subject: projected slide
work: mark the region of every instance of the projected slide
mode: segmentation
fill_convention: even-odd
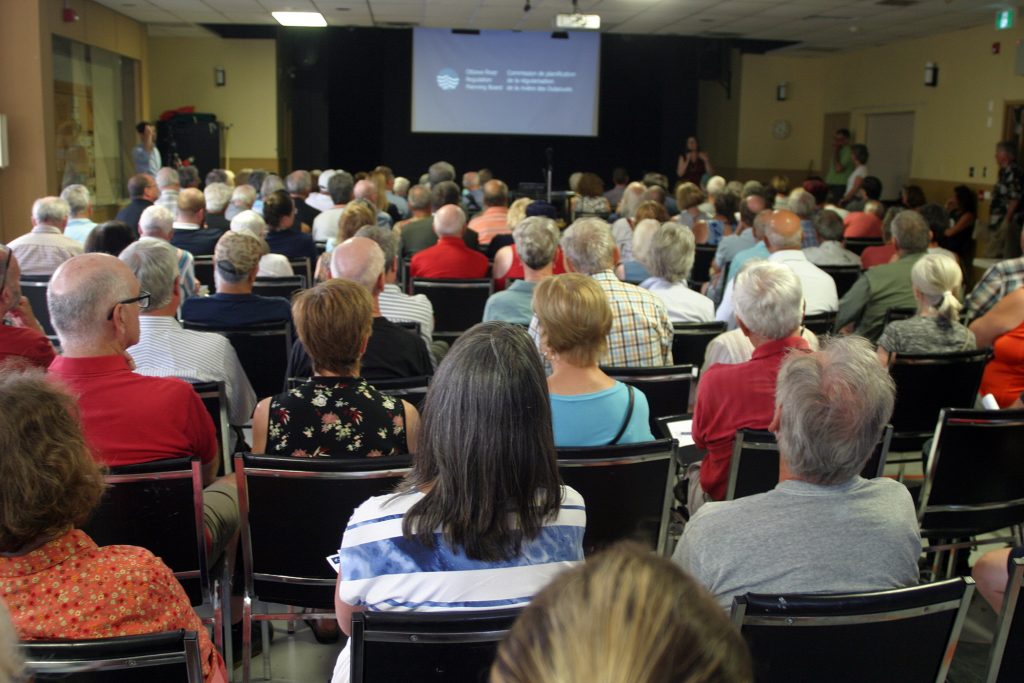
[[[598,131],[597,109],[600,35],[596,33],[569,33],[567,39],[552,38],[549,32],[480,31],[479,35],[454,33],[446,29],[415,29],[413,51],[412,132],[489,133],[539,135],[596,136]]]

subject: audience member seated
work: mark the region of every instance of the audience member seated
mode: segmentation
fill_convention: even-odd
[[[883,244],[866,247],[861,253],[861,260],[862,268],[866,269],[893,262],[897,259],[897,248],[892,237],[891,224],[898,214],[907,209],[894,205],[885,211],[881,229]]]
[[[230,222],[225,215],[228,206],[232,195],[232,188],[226,184],[217,182],[207,185],[203,190],[205,201],[205,223],[207,228],[223,232],[230,228]]]
[[[841,218],[834,211],[826,209],[816,213],[813,219],[813,225],[818,238],[818,245],[802,249],[808,261],[818,266],[861,266],[861,258],[856,254],[846,249],[842,244],[844,226]]]
[[[306,199],[306,203],[315,209],[321,212],[327,211],[334,207],[336,203],[329,191],[329,181],[336,173],[344,171],[337,171],[330,169],[325,169],[316,178],[312,178],[315,182],[318,190],[309,194]]]
[[[726,236],[733,234],[736,228],[736,214],[739,210],[740,200],[739,195],[730,191],[724,191],[715,196],[712,216],[704,222],[698,222],[694,224],[693,229],[698,244],[717,245]]]
[[[393,229],[396,235],[400,237],[404,226],[414,221],[431,217],[431,193],[429,188],[421,185],[416,185],[409,188],[407,201],[409,209],[409,217],[396,223]]]
[[[182,188],[199,188],[200,182],[198,169],[194,166],[182,166],[178,171],[180,182]]]
[[[1000,261],[988,268],[966,299],[966,314],[968,321],[973,321],[984,315],[1009,293],[1024,287],[1024,256]],[[1022,232],[1021,243],[1021,248],[1024,252],[1024,232]]]
[[[671,218],[675,221],[692,229],[696,222],[703,221],[705,217],[701,212],[699,207],[706,199],[704,192],[695,183],[680,183],[676,189],[675,196],[677,205],[681,213]]]
[[[613,215],[608,217],[612,225],[613,234],[624,235],[626,230],[632,231],[632,225],[638,208],[643,201],[646,188],[643,183],[635,181],[627,185]]]
[[[769,252],[768,261],[788,266],[799,277],[806,302],[806,315],[814,315],[836,311],[838,306],[838,298],[834,278],[809,261],[801,248],[803,233],[799,219],[794,213],[784,210],[773,211],[767,226],[765,241]],[[716,313],[716,319],[727,322],[731,328],[736,326],[734,312],[735,279],[727,284],[721,303]]]
[[[629,182],[629,175],[627,170],[622,167],[613,168],[612,177],[613,188],[605,191],[603,195],[609,203],[609,211],[614,210],[621,198],[626,186]]]
[[[132,270],[143,290],[150,294],[150,303],[139,319],[139,341],[127,350],[134,362],[136,373],[156,377],[177,377],[192,382],[224,382],[229,423],[239,427],[247,425],[256,403],[256,396],[232,346],[226,337],[213,333],[185,330],[175,317],[180,305],[180,279],[175,248],[166,242],[158,240],[141,240],[126,248],[119,257]],[[163,211],[162,207],[150,207],[155,211]]]
[[[894,217],[891,228],[898,258],[893,262],[865,270],[840,302],[837,318],[836,328],[842,331],[855,333],[873,341],[877,340],[882,331],[886,311],[890,308],[915,308],[918,302],[914,297],[910,274],[914,264],[924,256],[928,247],[929,231],[927,224],[917,212],[903,211]]]
[[[452,279],[477,279],[487,277],[490,267],[487,257],[481,253],[467,246],[463,239],[463,234],[466,229],[466,215],[458,205],[447,205],[440,208],[434,216],[433,228],[438,237],[437,243],[414,255],[410,265],[410,275],[415,278]]]
[[[764,209],[756,214],[752,223],[753,235],[755,242],[753,246],[736,253],[731,262],[726,278],[726,284],[731,283],[747,262],[753,260],[766,260],[770,255],[765,237],[775,211],[771,209]]]
[[[39,372],[9,369],[0,374],[0,439],[4,455],[0,460],[0,478],[4,483],[3,505],[0,512],[0,591],[21,640],[92,639],[145,634],[182,629],[198,632],[203,675],[206,681],[227,681],[225,665],[172,571],[149,551],[139,547],[118,545],[99,548],[78,526],[86,522],[102,496],[105,486],[101,469],[90,456],[90,444],[83,438],[74,398]],[[8,680],[0,667],[0,680]]]
[[[537,316],[541,353],[551,366],[552,373],[547,380],[551,402],[555,444],[559,447],[578,446],[601,446],[654,440],[649,425],[649,405],[643,393],[606,375],[597,364],[606,351],[608,334],[612,324],[612,312],[604,292],[595,280],[577,273],[549,277],[538,285],[533,297],[533,306]]]
[[[365,227],[376,226],[381,227],[376,219],[376,209],[364,200],[355,200],[347,204],[338,221],[336,237],[327,240],[325,252],[320,255],[316,263],[314,275],[314,282],[319,283],[331,279],[331,253],[336,245],[355,236],[358,231]]]
[[[154,200],[159,196],[159,192],[154,177],[148,174],[135,174],[127,181],[127,189],[130,202],[121,208],[116,215],[115,219],[128,225],[133,233],[137,231],[139,218],[144,209],[153,205]],[[171,209],[172,213],[176,209]]]
[[[272,253],[281,254],[291,259],[307,257],[311,265],[317,260],[317,253],[312,236],[301,232],[298,225],[295,225],[295,205],[286,190],[276,190],[264,199],[262,214],[269,230],[265,239]]]
[[[410,258],[416,254],[436,244],[439,239],[433,225],[435,216],[428,216],[411,222],[403,226],[401,233],[401,255],[403,259]],[[461,194],[457,185],[450,181],[442,181],[430,186],[432,212],[436,215],[443,207],[450,205],[461,206]],[[463,234],[462,239],[470,249],[479,251],[477,233],[467,229]]]
[[[794,213],[799,218],[803,236],[801,247],[805,249],[818,246],[819,242],[813,219],[817,212],[817,208],[814,197],[800,186],[790,192],[787,202],[788,209]]]
[[[335,602],[339,626],[348,635],[355,610],[454,611],[478,605],[523,606],[559,572],[583,561],[584,501],[574,489],[560,485],[544,371],[536,350],[525,331],[508,323],[481,323],[462,334],[440,365],[428,394],[413,468],[397,492],[371,498],[354,510],[341,540],[340,567]],[[332,682],[341,683],[350,680],[348,646],[339,655]]]
[[[604,187],[602,179],[596,173],[584,172],[577,185],[576,194],[571,200],[570,207],[573,217],[580,217],[588,215],[608,216],[611,212],[612,208],[608,198],[604,194]]]
[[[32,231],[9,242],[8,247],[12,249],[19,262],[22,275],[35,276],[50,276],[64,262],[76,255],[83,253],[82,244],[64,235],[63,231],[67,223],[70,211],[69,203],[58,197],[44,197],[35,201],[32,208]]]
[[[253,288],[263,253],[263,245],[260,240],[247,233],[230,230],[218,240],[214,254],[214,276],[216,293],[207,297],[193,297],[184,302],[181,309],[182,319],[191,322],[229,327],[242,327],[253,324],[291,321],[291,310],[288,300],[280,297],[266,297],[253,294]]]
[[[214,425],[199,396],[186,382],[172,378],[145,377],[134,373],[127,349],[139,343],[140,314],[151,302],[126,264],[106,254],[86,254],[71,259],[55,273],[47,293],[51,319],[61,341],[62,353],[51,364],[48,372],[66,384],[77,397],[82,427],[91,452],[98,461],[109,466],[132,464],[185,456],[199,457],[203,464],[205,529],[211,558],[218,559],[238,528],[237,491],[232,477],[213,482],[219,463]]]
[[[763,235],[759,237],[755,235],[754,225],[757,215],[768,207],[767,199],[763,195],[764,189],[757,183],[748,196],[742,199],[739,210],[740,219],[735,233],[722,238],[717,247],[711,267],[712,274],[718,273],[734,260],[737,254],[753,247],[759,242],[763,240]]]
[[[738,632],[704,588],[667,559],[656,556],[644,547],[624,542],[589,559],[584,565],[564,572],[533,598],[500,646],[491,671],[490,683],[564,683],[568,681],[629,681],[633,683],[654,683],[712,681],[719,683],[746,683],[753,680],[748,649]]]
[[[911,318],[892,322],[886,327],[878,341],[878,355],[883,364],[888,364],[891,354],[924,354],[947,353],[976,349],[975,334],[959,322],[960,302],[956,296],[961,291],[962,275],[960,267],[952,258],[939,254],[927,254],[915,263],[911,271],[912,292],[917,303],[917,314]]]
[[[376,457],[408,452],[414,448],[419,419],[418,411],[408,402],[380,393],[360,376],[360,358],[366,348],[372,329],[374,302],[366,288],[348,280],[334,279],[296,295],[293,307],[297,335],[312,360],[313,377],[285,393],[261,400],[253,417],[253,452],[298,457]]]
[[[492,265],[492,273],[495,291],[502,291],[507,287],[507,283],[513,279],[525,279],[525,269],[513,243],[497,250]],[[554,207],[549,203],[542,201],[533,201],[526,198],[521,198],[513,203],[509,211],[509,217],[510,221],[518,217],[514,224],[510,222],[511,229],[525,218],[543,217],[555,220],[557,215]],[[563,253],[559,245],[556,250],[552,265],[552,273],[557,275],[566,272]]]
[[[247,184],[242,184],[234,188],[232,194],[230,202],[225,212],[225,216],[229,221],[240,212],[247,210],[252,210],[257,196],[255,189]]]
[[[163,207],[154,205],[145,209],[139,220],[139,241],[161,241],[169,243],[173,236],[173,215]],[[175,252],[179,279],[180,298],[182,302],[198,293],[199,285],[194,272],[194,258],[191,253],[183,249],[171,245]],[[119,256],[123,249],[112,255]]]
[[[374,240],[364,237],[353,237],[339,245],[332,253],[331,272],[334,277],[353,281],[363,286],[373,297],[373,312],[372,333],[366,349],[362,355],[361,370],[364,377],[371,380],[426,376],[433,374],[433,366],[431,356],[423,340],[408,330],[392,322],[382,315],[379,299],[385,285],[385,254]],[[290,377],[311,377],[315,369],[301,341],[292,346],[288,372]]]
[[[18,638],[11,620],[9,612],[1,600],[0,602],[0,681],[13,682],[28,680],[23,659],[20,652]]]
[[[296,170],[285,177],[285,186],[295,204],[297,217],[301,223],[312,227],[316,217],[322,212],[305,202],[312,188],[312,176],[307,170]]]
[[[0,244],[0,364],[10,358],[20,358],[35,366],[45,369],[55,357],[54,350],[42,327],[36,318],[28,299],[22,295],[20,284],[20,268],[12,249]]]
[[[170,242],[175,246],[189,252],[194,256],[204,256],[213,254],[218,240],[227,229],[216,229],[209,227],[204,227],[206,201],[202,192],[194,188],[187,188],[180,191],[177,200],[177,211],[173,225],[173,235]]]
[[[698,447],[707,452],[699,468],[699,483],[695,480],[697,467],[690,467],[689,507],[694,510],[707,500],[721,500],[725,497],[730,463],[736,431],[740,429],[766,429],[772,419],[772,398],[775,392],[776,377],[783,359],[791,349],[808,350],[808,344],[799,334],[804,308],[803,288],[797,275],[785,265],[761,261],[747,266],[734,280],[737,324],[754,348],[751,360],[734,365],[714,364],[702,378],[698,386],[693,422],[693,438]],[[795,233],[799,242],[799,226]]]
[[[93,206],[91,194],[86,186],[78,184],[66,186],[62,191],[60,197],[68,203],[70,211],[70,216],[64,231],[65,236],[74,240],[83,245],[88,235],[97,225],[91,218]]]
[[[329,172],[329,177],[324,186],[327,190],[332,203],[328,208],[322,209],[320,214],[315,217],[312,226],[312,235],[314,240],[324,242],[331,240],[339,240],[338,231],[339,222],[348,204],[352,201],[355,182],[351,174],[344,171]],[[341,242],[348,238],[340,238]]]
[[[483,202],[484,210],[468,222],[468,229],[476,233],[479,245],[489,245],[495,236],[512,234],[507,222],[508,206],[508,189],[506,184],[500,180],[492,179],[483,186]]]
[[[613,268],[617,260],[618,252],[606,222],[598,218],[584,218],[574,222],[563,234],[561,244],[570,270],[592,277],[604,291],[612,310],[613,319],[607,342],[607,349],[598,363],[605,366],[650,367],[672,365],[673,328],[664,303],[654,294],[634,285],[622,282],[614,275]],[[536,315],[530,325],[530,333],[539,345],[540,339]]]
[[[260,258],[257,277],[290,277],[296,275],[287,257],[281,254],[271,253],[265,238],[267,231],[266,223],[261,215],[251,210],[241,212],[232,218],[229,225],[230,230],[249,234],[260,240],[263,254]]]
[[[158,198],[154,200],[155,204],[162,206],[172,212],[176,212],[178,205],[178,197],[181,189],[180,180],[180,176],[176,170],[167,166],[163,166],[157,172],[155,178],[159,193]]]
[[[1024,390],[1024,289],[1018,289],[1006,295],[984,315],[971,322],[970,327],[980,348],[991,347],[995,355],[986,366],[979,393],[983,396],[990,393],[994,395],[1001,408],[1012,404]]]
[[[695,254],[695,240],[691,230],[674,222],[643,221],[638,227],[634,235],[634,254],[651,276],[640,283],[640,287],[651,292],[662,301],[672,322],[707,322],[715,319],[713,302],[707,297],[689,288],[687,281],[693,266]]]
[[[978,591],[997,615],[1001,612],[1010,575],[1013,567],[1012,563],[1015,558],[1024,558],[1024,544],[1011,548],[996,549],[987,552],[978,559],[972,570],[972,574],[977,584]],[[1018,618],[1015,613],[1014,619]]]
[[[376,183],[372,180],[368,178],[361,178],[355,183],[353,191],[353,197],[357,200],[362,200],[372,207],[375,218],[375,223],[382,226],[390,229],[392,226],[392,219],[390,215],[380,207],[381,202],[378,198],[379,196]],[[382,201],[385,207],[387,205],[386,199]]]
[[[531,302],[535,289],[539,282],[553,274],[553,262],[558,246],[560,234],[554,221],[549,218],[537,216],[525,219],[516,226],[513,232],[514,250],[523,265],[524,278],[513,282],[503,291],[499,291],[489,297],[484,310],[483,321],[498,320],[527,326],[530,322],[533,314]]]
[[[750,593],[859,593],[917,585],[921,543],[913,500],[904,485],[887,477],[867,480],[859,477],[893,411],[895,387],[885,368],[878,363],[871,347],[863,338],[835,338],[817,353],[788,355],[779,372],[770,429],[777,434],[780,454],[780,482],[772,491],[721,503],[706,503],[689,521],[672,558],[711,591],[722,607],[730,608],[734,597]]]
[[[883,239],[882,224],[886,209],[882,203],[873,200],[865,203],[864,209],[860,211],[853,211],[847,214],[843,221],[844,228],[843,237],[855,239]]]
[[[956,262],[958,258],[957,254],[940,246],[936,237],[943,234],[950,224],[950,215],[943,207],[936,203],[926,203],[916,209],[928,224],[930,233],[928,253],[945,255]]]
[[[138,238],[138,232],[125,223],[119,220],[113,220],[98,225],[87,237],[84,247],[84,253],[102,253],[117,257],[123,249]]]
[[[663,205],[655,201],[648,200],[642,202],[636,209],[632,218],[617,220],[612,226],[611,232],[619,252],[618,263],[625,264],[636,260],[633,250],[633,239],[634,231],[641,221],[648,220],[656,220],[659,224],[669,220],[668,212]]]

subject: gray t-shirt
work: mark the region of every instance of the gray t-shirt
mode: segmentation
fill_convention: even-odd
[[[884,330],[878,341],[878,345],[889,353],[906,354],[923,354],[946,353],[973,350],[977,347],[974,333],[960,323],[940,316],[924,316],[916,315],[912,318],[891,322]]]
[[[914,506],[909,492],[901,483],[885,478],[866,480],[858,476],[843,484],[826,487],[792,479],[780,483],[772,491],[731,501],[705,503],[688,523],[672,558],[709,590],[723,608],[729,609],[735,596],[752,593],[838,593],[881,590],[916,585],[921,544]]]

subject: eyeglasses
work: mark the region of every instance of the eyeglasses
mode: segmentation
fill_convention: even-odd
[[[145,310],[149,307],[151,294],[140,289],[140,295],[137,297],[127,299],[116,302],[108,315],[107,320],[112,320],[117,305],[125,305],[138,302],[140,310]]]

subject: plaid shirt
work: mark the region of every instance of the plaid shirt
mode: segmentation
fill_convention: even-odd
[[[619,281],[611,270],[595,273],[592,277],[606,293],[613,313],[612,327],[607,340],[609,348],[599,364],[616,367],[655,367],[673,365],[672,352],[673,327],[664,304],[659,298],[649,292],[634,285]],[[535,315],[530,323],[530,335],[539,343],[538,321]]]
[[[966,320],[971,321],[983,315],[1007,294],[1021,287],[1024,283],[1024,257],[1002,260],[988,269],[967,298],[966,303]]]

